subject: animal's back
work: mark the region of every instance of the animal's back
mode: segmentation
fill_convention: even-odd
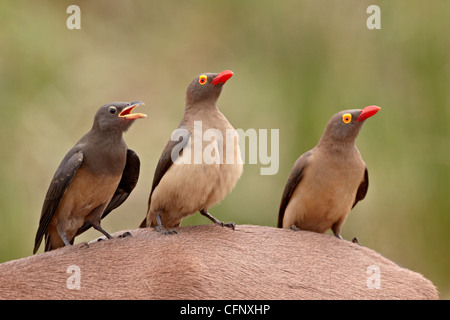
[[[0,264],[0,298],[9,299],[438,299],[437,291],[431,282],[419,274],[401,267],[372,250],[326,234],[258,226],[238,225],[235,231],[211,224],[178,228],[178,235],[164,236],[149,228],[132,230],[132,237],[91,243],[89,247],[78,245]],[[69,289],[78,275],[80,289]]]

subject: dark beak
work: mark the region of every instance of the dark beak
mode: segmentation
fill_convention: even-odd
[[[144,105],[146,103],[139,101],[135,101],[137,102],[132,102],[124,109],[122,111],[119,115],[119,117],[122,117],[128,120],[133,120],[141,118],[146,118],[147,116],[146,114],[140,113],[131,113],[134,108],[140,105]]]

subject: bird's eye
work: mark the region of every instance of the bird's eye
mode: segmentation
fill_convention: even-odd
[[[350,123],[352,119],[352,115],[349,113],[347,113],[342,116],[342,121],[346,124]]]
[[[205,75],[201,75],[199,78],[199,84],[202,85],[206,84],[207,82],[207,76]]]
[[[113,106],[110,106],[112,107],[108,107],[110,108],[108,109],[110,114],[116,114],[117,110],[117,108]]]

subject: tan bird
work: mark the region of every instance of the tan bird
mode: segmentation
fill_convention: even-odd
[[[300,156],[295,163],[288,179],[281,201],[278,219],[278,228],[289,228],[305,230],[323,233],[331,228],[335,236],[342,239],[340,234],[341,228],[351,210],[360,200],[364,199],[367,192],[369,180],[367,168],[356,146],[355,141],[365,120],[375,114],[381,109],[377,106],[368,106],[363,109],[347,110],[335,114],[330,120],[320,140],[314,148]]]
[[[222,201],[233,188],[242,174],[243,168],[237,133],[227,119],[218,109],[217,102],[225,82],[234,74],[230,71],[226,70],[220,73],[206,73],[195,78],[188,87],[186,93],[184,116],[177,130],[175,130],[161,155],[155,171],[151,192],[149,198],[147,215],[139,227],[156,227],[157,231],[168,234],[177,232],[173,230],[165,230],[179,226],[183,218],[193,214],[198,211],[203,215],[211,219],[214,223],[234,229],[235,223],[223,223],[209,214],[208,209]]]

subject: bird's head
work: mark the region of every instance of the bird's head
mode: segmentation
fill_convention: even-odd
[[[95,116],[94,121],[94,127],[99,129],[103,131],[107,130],[111,130],[123,132],[127,130],[136,119],[144,118],[148,115],[141,113],[132,113],[133,109],[140,105],[144,105],[144,103],[140,101],[134,102],[115,102],[106,104],[99,108]]]
[[[343,110],[337,113],[330,119],[323,135],[324,138],[330,138],[335,141],[354,141],[358,135],[361,128],[366,119],[376,114],[381,108],[377,106],[368,106],[362,109]]]
[[[186,94],[186,105],[193,105],[204,102],[211,103],[215,105],[220,95],[222,88],[226,81],[230,79],[233,75],[233,72],[229,70],[225,70],[220,73],[208,73],[202,74],[196,77],[190,84],[187,89]]]

